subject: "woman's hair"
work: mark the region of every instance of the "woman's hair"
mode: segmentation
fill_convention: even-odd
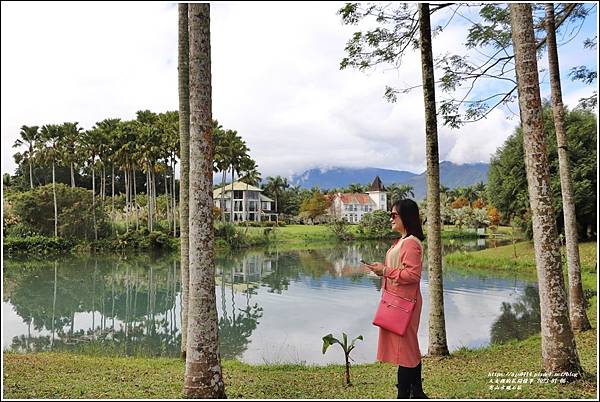
[[[422,241],[426,238],[423,233],[418,206],[416,202],[410,199],[404,199],[395,202],[392,207],[396,209],[407,233],[407,235],[413,235]]]

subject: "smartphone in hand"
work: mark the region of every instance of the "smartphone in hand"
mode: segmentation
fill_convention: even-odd
[[[364,261],[366,260],[361,259],[360,262],[363,264],[368,265],[372,265],[372,263],[368,262]]]

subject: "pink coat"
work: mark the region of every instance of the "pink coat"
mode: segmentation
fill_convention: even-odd
[[[415,236],[409,236],[403,240],[399,240],[393,244],[387,252],[385,260],[385,276],[382,280],[387,282],[385,286],[388,291],[404,297],[413,298],[416,291],[417,301],[410,322],[404,337],[380,328],[378,343],[377,360],[411,368],[415,367],[421,362],[421,356],[418,341],[417,333],[419,326],[422,304],[422,299],[420,291],[420,280],[422,268],[422,257],[423,253],[421,242]]]

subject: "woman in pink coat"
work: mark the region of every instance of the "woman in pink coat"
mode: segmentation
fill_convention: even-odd
[[[424,238],[417,204],[413,200],[405,199],[394,203],[390,217],[390,222],[393,230],[401,234],[401,238],[394,243],[387,252],[384,263],[376,263],[366,266],[383,279],[382,283],[388,291],[405,298],[416,298],[416,304],[408,328],[403,336],[380,328],[379,333],[377,360],[392,363],[398,365],[398,398],[403,399],[409,398],[428,399],[422,389],[421,368],[421,357],[417,335],[420,319],[422,300],[420,292],[420,279],[421,275],[423,250],[421,242]]]

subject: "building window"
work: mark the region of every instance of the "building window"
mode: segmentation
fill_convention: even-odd
[[[238,190],[234,190],[234,199],[243,199],[243,191]]]

